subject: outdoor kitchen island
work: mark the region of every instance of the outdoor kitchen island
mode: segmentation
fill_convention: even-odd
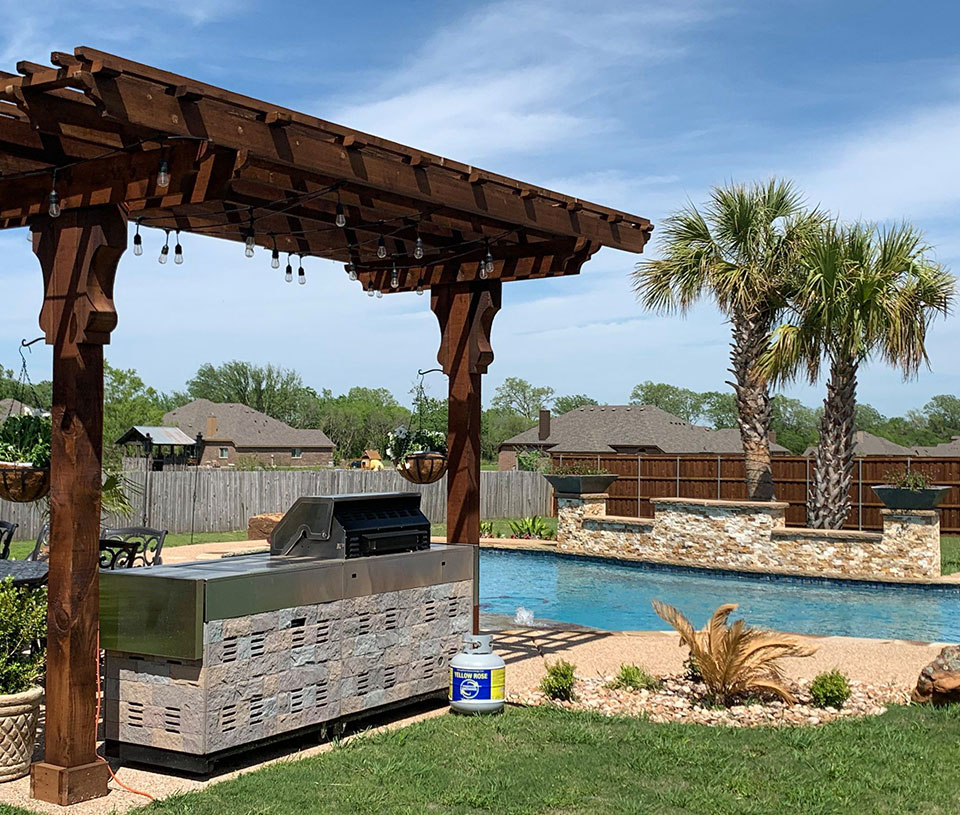
[[[445,694],[450,662],[472,625],[473,555],[471,546],[430,545],[429,523],[420,511],[417,492],[300,498],[278,524],[270,540],[270,552],[192,563],[105,572],[101,575],[101,646],[106,650],[104,708],[107,753],[124,761],[153,763],[190,772],[208,773],[218,759],[278,738],[323,733],[354,718]]]

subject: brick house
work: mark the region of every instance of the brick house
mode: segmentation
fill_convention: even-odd
[[[539,450],[548,455],[569,454],[609,455],[614,454],[696,454],[725,455],[742,454],[743,449],[738,428],[717,430],[692,424],[655,406],[647,405],[605,405],[580,407],[552,418],[549,410],[541,411],[539,424],[505,441],[498,449],[498,470],[515,469],[517,451]],[[789,450],[779,444],[771,437],[771,453],[778,455],[789,454]]]
[[[235,403],[215,403],[206,399],[199,399],[163,415],[163,425],[179,427],[187,436],[194,437],[199,433],[203,435],[203,447],[199,466],[235,466],[241,457],[253,457],[266,466],[304,467],[333,464],[334,443],[320,430],[295,428],[244,405]]]

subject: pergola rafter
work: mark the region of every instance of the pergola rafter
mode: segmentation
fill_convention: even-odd
[[[96,760],[95,708],[98,614],[98,546],[103,350],[118,319],[113,303],[114,274],[126,244],[128,221],[160,230],[190,232],[293,254],[342,261],[369,294],[428,290],[441,333],[439,360],[449,378],[448,541],[479,544],[479,503],[481,378],[494,357],[489,334],[505,282],[574,275],[602,247],[642,252],[653,226],[644,218],[548,190],[86,47],[51,55],[52,66],[20,61],[16,74],[0,72],[0,229],[30,226],[45,282],[40,324],[54,351],[46,756],[31,772],[33,796],[64,804],[106,794],[106,766]],[[169,172],[169,184],[160,185],[160,164]]]

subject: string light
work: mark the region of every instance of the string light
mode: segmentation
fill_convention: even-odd
[[[346,227],[346,219],[344,209],[340,199],[339,190],[337,196],[336,212],[335,223],[337,227],[342,228]]]
[[[349,277],[350,281],[355,281],[358,279],[358,275],[356,265],[352,259],[348,263],[346,267]]]
[[[251,226],[246,232],[245,243],[245,256],[248,258],[253,258],[255,254],[255,250],[256,246],[254,230]]]
[[[396,261],[394,260],[392,269],[390,282],[391,288],[396,289],[399,287],[399,273],[397,268]]]
[[[375,291],[376,298],[381,299],[383,296],[383,292],[379,289]]]
[[[494,260],[489,245],[489,241],[485,239],[484,243],[486,251],[484,258],[480,266],[480,279],[486,279],[494,270]]]
[[[373,283],[371,280],[368,284],[367,289],[367,295],[372,298],[374,295],[374,290]]]
[[[423,285],[421,280],[418,280],[418,283],[416,289],[416,293],[418,296],[422,296],[424,294],[424,290]]]
[[[387,250],[385,240],[381,234],[378,241],[377,254],[378,259],[384,259],[387,255]]]
[[[424,248],[422,239],[418,231],[416,239],[415,244],[413,255],[415,259],[419,260],[423,258],[424,254]]]
[[[306,281],[305,272],[304,268],[302,264],[302,254],[300,257],[300,262],[298,270],[298,281],[299,285],[305,285]]]
[[[134,253],[137,256],[142,256],[143,252],[142,238],[140,234],[140,220],[138,219],[136,223],[136,229],[133,241]]]
[[[166,157],[162,155],[158,167],[157,182],[157,186],[164,189],[168,188],[170,183],[170,178],[169,165]]]
[[[52,187],[48,197],[48,213],[51,218],[57,218],[61,215],[60,199],[56,189],[56,169],[54,169],[52,176]]]
[[[274,235],[273,240],[273,246],[271,260],[271,267],[274,269],[278,269],[280,266],[280,257],[279,252],[276,241],[276,237]]]
[[[285,277],[284,275],[285,282],[289,283],[292,282],[293,276],[293,271],[291,261],[291,256],[288,252],[287,262],[285,270]]]
[[[165,230],[166,238],[165,243],[162,248],[159,256],[158,261],[161,265],[166,264],[168,258],[169,252],[169,247],[170,229]]]
[[[176,243],[174,251],[174,263],[178,265],[182,264],[184,259],[182,247],[180,243],[180,230],[176,229]]]

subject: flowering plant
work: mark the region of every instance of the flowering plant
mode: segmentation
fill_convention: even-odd
[[[405,427],[400,427],[388,434],[386,456],[398,466],[402,466],[408,454],[418,452],[436,452],[446,456],[447,450],[446,435],[441,432],[422,429],[413,429]]]

